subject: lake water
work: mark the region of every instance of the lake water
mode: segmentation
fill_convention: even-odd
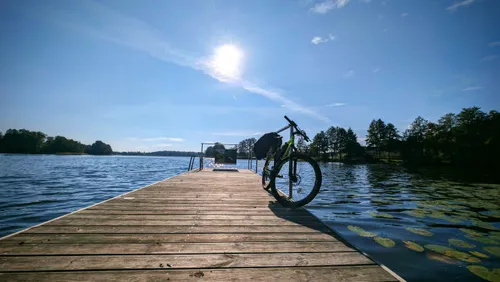
[[[457,182],[428,175],[409,173],[403,169],[377,165],[347,165],[335,163],[320,164],[323,174],[323,185],[320,193],[307,209],[356,247],[371,256],[374,260],[387,266],[409,281],[482,281],[471,269],[479,275],[498,282],[500,273],[487,272],[500,267],[500,185],[484,183]],[[36,155],[0,155],[0,237],[138,188],[187,171],[189,158],[175,157],[72,156]],[[237,167],[247,168],[247,161],[239,160]],[[207,160],[206,167],[212,165]]]

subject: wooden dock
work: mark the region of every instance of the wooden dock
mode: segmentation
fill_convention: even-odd
[[[100,281],[104,280],[127,281],[208,280],[222,280],[353,281],[398,281],[399,277],[341,241],[324,225],[304,209],[292,210],[281,207],[260,185],[260,176],[250,171],[230,172],[215,172],[204,170],[200,172],[189,172],[128,193],[6,237],[0,239],[0,281]]]

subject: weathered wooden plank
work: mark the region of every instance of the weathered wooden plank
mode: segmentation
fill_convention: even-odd
[[[323,224],[317,221],[309,221],[305,220],[303,221],[297,220],[294,222],[283,219],[255,220],[176,220],[130,220],[124,220],[102,219],[97,218],[83,219],[73,219],[70,217],[66,217],[47,224],[50,225],[66,225],[81,226],[90,225],[127,226],[131,225],[138,226],[166,226],[170,225],[181,226],[209,226],[228,225],[247,226],[247,228],[252,228],[252,226],[273,226],[277,225],[284,226],[282,225],[302,226],[306,224],[309,226],[322,226]]]
[[[5,243],[0,244],[0,256],[33,255],[94,255],[98,254],[107,255],[111,254],[115,255],[146,254],[180,254],[235,253],[279,253],[302,252],[346,252],[354,250],[339,242],[274,242],[270,244],[266,242],[210,243],[158,243],[123,243],[117,244],[113,243],[105,244],[83,244],[79,243],[69,244],[43,244],[37,243],[20,245],[16,243],[9,244]]]
[[[178,268],[191,268],[250,267],[283,267],[306,266],[329,266],[352,265],[374,265],[371,260],[357,252],[341,252],[337,253],[270,253],[248,254],[201,254],[179,255],[163,255],[159,254],[149,255],[101,255],[79,256],[50,256],[50,260],[45,256],[6,256],[0,257],[0,268],[3,272],[12,271],[43,271],[66,270],[96,270],[137,269],[159,269],[163,267]]]
[[[195,220],[215,220],[222,221],[231,220],[258,221],[264,220],[262,221],[277,220],[275,215],[173,215],[167,214],[145,215],[132,215],[128,214],[124,215],[115,215],[107,213],[96,214],[94,213],[90,214],[86,213],[79,213],[69,216],[68,219],[83,219],[122,220],[159,220],[163,221],[170,220],[180,220],[184,221]],[[292,217],[295,219],[302,222],[311,221],[317,221],[317,219],[310,215],[306,214],[303,214]]]
[[[119,214],[139,215],[143,214],[145,215],[149,214],[153,215],[157,214],[174,215],[231,215],[254,216],[276,216],[277,213],[267,210],[228,210],[214,210],[210,209],[206,210],[195,210],[183,209],[179,210],[175,209],[134,209],[130,207],[123,208],[89,209],[81,211],[77,214],[101,214],[114,215],[112,214],[121,215]],[[300,212],[301,213],[287,213],[288,216],[291,216],[295,215],[300,216],[304,213]]]
[[[240,234],[236,233],[232,234],[220,234],[216,233],[210,234],[73,234],[38,234],[22,233],[16,236],[1,240],[0,244],[32,244],[36,243],[47,244],[66,244],[73,243],[86,244],[90,243],[97,244],[145,243],[181,243],[185,242],[198,243],[213,243],[246,242],[295,242],[299,241],[320,242],[332,242],[338,240],[331,234],[318,232],[316,233],[248,233]]]
[[[369,282],[396,281],[391,275],[378,266],[368,265],[361,266],[311,267],[275,268],[257,268],[205,269],[174,270],[170,269],[166,270],[132,271],[95,271],[47,272],[13,273],[0,273],[0,280],[13,282],[24,281],[78,282],[83,281],[118,281],[131,282],[192,280],[223,281],[320,281]]]
[[[295,225],[297,226],[250,226],[229,226],[225,225],[213,226],[155,226],[126,226],[128,225],[121,226],[117,225],[113,226],[100,225],[76,226],[62,226],[46,224],[26,231],[26,233],[89,233],[112,234],[122,234],[126,233],[139,234],[170,234],[181,233],[185,234],[224,233],[305,233],[328,232],[332,232],[325,226],[318,226],[313,228],[305,226]]]

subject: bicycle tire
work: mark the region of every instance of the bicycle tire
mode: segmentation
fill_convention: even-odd
[[[267,157],[263,168],[262,175],[262,186],[264,190],[269,190],[270,186],[270,177],[271,171],[268,167],[271,161],[272,157]],[[266,171],[266,167],[267,169],[267,174]]]
[[[315,160],[309,156],[304,154],[294,152],[290,157],[285,159],[281,161],[275,166],[271,173],[271,177],[270,186],[272,194],[281,205],[286,207],[297,208],[305,205],[312,201],[316,196],[319,192],[321,187],[322,181],[322,175],[319,166]],[[276,175],[284,164],[288,163],[290,158],[307,162],[313,167],[315,176],[315,182],[313,187],[310,193],[306,197],[301,200],[297,201],[290,200],[284,195],[277,190],[275,181],[276,179]]]

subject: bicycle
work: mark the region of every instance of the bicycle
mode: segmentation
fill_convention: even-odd
[[[290,128],[290,139],[273,153],[268,153],[262,173],[262,185],[265,190],[271,189],[271,193],[282,206],[295,208],[302,206],[312,201],[319,192],[322,182],[322,176],[321,171],[316,161],[309,156],[298,151],[295,145],[295,136],[298,135],[303,137],[305,141],[309,142],[310,140],[305,131],[299,129],[296,123],[285,116],[289,124],[276,132],[278,134]],[[271,162],[275,162],[270,170]],[[311,173],[315,177],[311,180]]]

